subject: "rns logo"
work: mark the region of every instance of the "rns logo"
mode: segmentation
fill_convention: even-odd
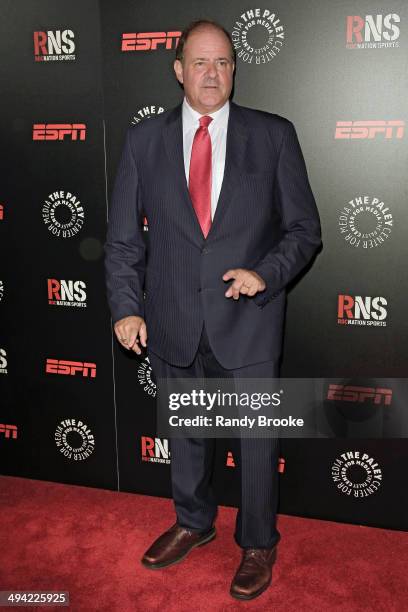
[[[356,325],[379,326],[386,326],[387,310],[383,307],[387,305],[387,300],[383,297],[367,297],[357,296],[353,297],[349,295],[341,294],[338,297],[338,324],[343,325]]]
[[[40,62],[47,61],[70,60],[75,60],[74,50],[75,52],[74,34],[72,30],[65,29],[67,30],[45,31],[35,31],[33,35],[34,37],[34,53],[35,61]]]
[[[0,374],[7,374],[7,355],[5,349],[0,348]]]
[[[67,306],[86,307],[86,284],[82,281],[47,279],[48,295],[48,303],[51,305]]]
[[[158,463],[170,464],[170,458],[169,443],[168,439],[153,438],[145,436],[141,436],[141,445],[142,461]]]
[[[398,40],[400,33],[400,28],[395,24],[400,23],[400,15],[392,13],[384,16],[380,14],[375,15],[367,15],[363,17],[355,15],[346,17],[346,47],[352,49],[395,47],[399,46]]]

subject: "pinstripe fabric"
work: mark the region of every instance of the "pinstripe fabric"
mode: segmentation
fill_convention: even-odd
[[[281,539],[276,526],[279,485],[278,473],[279,439],[239,439],[240,448],[236,463],[241,485],[241,492],[239,508],[236,519],[235,539],[240,547],[271,548]],[[183,526],[200,531],[208,531],[214,522],[217,510],[217,503],[211,484],[214,463],[215,439],[195,439],[173,438],[171,442],[171,472],[173,496],[178,523]],[[150,351],[149,358],[154,372],[157,379],[178,377],[183,378],[266,378],[279,376],[277,362],[268,362],[252,365],[234,370],[226,370],[218,363],[211,349],[204,327],[196,356],[190,367],[182,368],[171,365]]]
[[[170,363],[181,367],[190,365],[196,353],[204,320],[215,356],[223,367],[231,369],[280,358],[286,285],[306,266],[321,243],[319,217],[310,187],[302,154],[293,124],[280,116],[244,108],[231,103],[228,127],[224,178],[213,222],[207,240],[203,237],[189,196],[184,168],[181,114],[181,106],[150,120],[131,127],[127,133],[113,191],[105,252],[107,294],[114,321],[131,314],[145,315],[151,350]],[[223,297],[227,287],[222,278],[226,270],[238,267],[256,270],[266,281],[266,290],[254,297],[241,296],[237,301]],[[142,214],[147,216],[149,227],[149,253],[145,250],[141,227]],[[147,291],[145,303],[143,299],[143,285]]]

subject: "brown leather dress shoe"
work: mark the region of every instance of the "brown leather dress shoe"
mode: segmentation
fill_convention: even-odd
[[[277,544],[272,549],[262,549],[252,548],[243,550],[243,555],[241,563],[237,571],[231,584],[230,594],[235,598],[239,599],[248,600],[255,598],[265,591],[271,583],[272,575],[272,566],[276,559],[277,551]]]
[[[215,538],[216,531],[214,526],[205,534],[184,528],[175,523],[172,527],[157,538],[143,556],[141,560],[142,564],[147,568],[152,569],[158,569],[166,567],[181,561],[192,549],[205,544]]]

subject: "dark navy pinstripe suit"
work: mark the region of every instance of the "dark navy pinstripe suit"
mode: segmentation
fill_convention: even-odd
[[[275,376],[280,355],[287,284],[306,266],[321,243],[319,218],[302,154],[293,124],[283,117],[230,104],[224,179],[211,229],[205,240],[190,199],[184,171],[181,106],[128,130],[113,190],[105,251],[107,294],[114,322],[126,316],[138,315],[146,319],[148,334],[148,346],[158,369],[160,364],[169,364],[175,368],[187,368],[194,362],[205,326],[205,342],[211,347],[212,357],[221,369],[244,372],[248,366],[270,362]],[[228,285],[221,277],[230,268],[244,268],[256,271],[266,281],[266,290],[253,297],[241,295],[238,301],[224,297]],[[271,441],[266,453],[267,441],[252,441],[251,468],[259,451],[256,484],[260,505],[272,497],[269,459],[277,460],[275,442]],[[186,440],[182,451],[175,453],[172,442],[172,461],[191,459],[192,448]],[[260,531],[258,545],[269,546],[276,538],[276,531]],[[141,227],[141,217],[145,213],[149,226],[149,248],[147,253]],[[255,546],[256,535],[246,540],[239,532],[236,539],[242,546]],[[210,518],[211,512],[203,515],[193,527],[204,529]],[[173,490],[175,474],[183,481],[182,466],[173,467]],[[264,376],[255,369],[250,369],[252,377]],[[203,451],[200,460],[204,461],[208,449]],[[246,460],[242,457],[242,470]]]

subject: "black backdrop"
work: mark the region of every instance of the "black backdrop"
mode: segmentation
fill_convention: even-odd
[[[282,374],[286,376],[343,378],[363,387],[373,377],[406,377],[407,356],[406,283],[407,240],[406,174],[408,146],[404,128],[407,92],[407,5],[395,0],[385,8],[378,1],[327,3],[322,0],[261,3],[176,2],[86,0],[82,2],[2,0],[0,127],[2,142],[2,178],[0,186],[0,306],[2,326],[0,338],[0,473],[158,495],[170,496],[168,440],[155,439],[155,387],[148,360],[124,352],[113,339],[104,288],[102,251],[111,189],[126,127],[180,103],[182,92],[171,72],[177,35],[190,20],[200,17],[217,19],[232,33],[239,53],[234,98],[237,103],[287,116],[296,125],[322,221],[324,248],[311,270],[289,294]],[[280,466],[281,512],[406,530],[407,526],[406,440],[335,439],[331,440],[283,440]],[[220,503],[237,503],[237,453],[233,442],[218,443],[216,481]],[[362,314],[355,308],[338,314],[341,295],[372,307]],[[374,300],[376,296],[386,310],[379,320]]]

